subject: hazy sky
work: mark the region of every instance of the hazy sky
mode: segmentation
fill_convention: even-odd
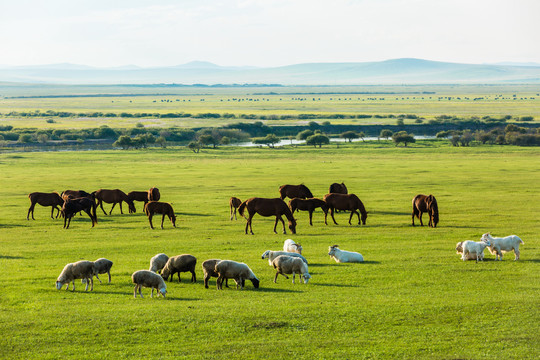
[[[194,60],[208,61],[221,65],[277,66],[309,62],[362,62],[408,57],[454,62],[477,63],[510,61],[515,62],[540,62],[540,0],[233,0],[4,0],[0,0],[0,65],[52,64],[65,62],[103,67],[133,64],[144,67],[182,64]]]

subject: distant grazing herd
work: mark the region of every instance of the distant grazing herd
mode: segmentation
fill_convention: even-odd
[[[305,184],[295,185],[284,185],[279,188],[280,198],[268,198],[252,197],[243,202],[235,197],[230,197],[230,220],[237,219],[236,212],[246,219],[245,234],[253,234],[252,221],[255,214],[267,217],[275,215],[274,234],[279,220],[282,224],[284,235],[286,231],[283,215],[287,218],[289,230],[295,235],[297,222],[293,216],[294,212],[300,210],[309,212],[309,221],[312,226],[312,215],[315,209],[320,208],[324,211],[326,226],[328,211],[335,225],[334,211],[350,211],[349,225],[355,213],[358,218],[358,224],[365,225],[368,214],[361,200],[354,194],[349,194],[345,184],[333,183],[322,199],[315,198]],[[60,194],[35,192],[28,195],[31,204],[26,217],[34,219],[34,208],[36,204],[43,206],[51,206],[51,219],[56,208],[56,219],[60,215],[64,217],[64,228],[68,230],[72,216],[83,211],[90,217],[93,226],[98,223],[96,211],[98,205],[107,216],[102,203],[112,204],[109,216],[117,203],[123,215],[122,202],[127,202],[130,214],[136,211],[134,201],[144,202],[144,211],[153,230],[152,218],[154,214],[162,214],[161,229],[166,215],[175,227],[176,217],[170,203],[160,202],[160,191],[154,187],[146,191],[133,191],[127,194],[118,189],[112,190],[101,189],[90,193],[80,190],[66,190]],[[151,298],[155,289],[158,294],[165,296],[167,294],[165,280],[177,273],[180,282],[180,272],[188,272],[192,274],[191,281],[196,282],[195,266],[198,260],[192,255],[186,254],[169,257],[165,254],[158,254],[150,259],[150,270],[138,270],[132,274],[132,281],[135,285],[134,296],[138,293],[142,298],[141,287],[151,288]],[[284,244],[283,251],[265,251],[262,255],[276,271],[274,283],[280,274],[287,278],[292,273],[294,284],[296,273],[306,285],[311,277],[308,271],[308,261],[301,255],[303,247],[288,238]],[[462,255],[462,260],[483,260],[485,247],[496,256],[496,260],[502,260],[503,252],[515,251],[515,261],[520,259],[519,245],[524,243],[516,234],[499,239],[486,232],[478,243],[470,240],[459,242],[456,246],[457,253]],[[208,279],[215,276],[217,289],[222,289],[223,280],[228,288],[228,279],[234,279],[237,288],[243,288],[246,280],[250,280],[255,288],[259,288],[259,280],[246,264],[230,260],[210,259],[202,263],[205,287],[208,288]],[[80,279],[93,289],[93,276],[101,282],[97,274],[107,273],[111,282],[110,270],[113,264],[109,259],[101,258],[93,262],[84,260],[66,265],[55,283],[58,290],[72,282],[75,290],[75,279]],[[422,214],[427,213],[429,217],[428,226],[435,228],[440,220],[437,202],[434,196],[418,194],[412,199],[412,226],[416,217],[423,227]],[[363,257],[360,253],[342,250],[336,245],[331,245],[327,254],[338,263],[349,262],[364,262]],[[283,201],[287,196],[291,199],[288,205]]]

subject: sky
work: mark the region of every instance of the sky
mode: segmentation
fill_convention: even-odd
[[[302,63],[327,62],[364,62],[403,58],[417,58],[429,60],[464,63],[532,62],[540,63],[540,20],[540,0],[237,0],[4,0],[0,0],[0,65],[29,65],[69,63],[101,67],[133,65],[144,67],[172,66],[194,61],[206,61],[225,66],[243,66],[274,67]]]

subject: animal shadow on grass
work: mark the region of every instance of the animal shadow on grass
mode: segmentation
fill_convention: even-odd
[[[190,216],[207,217],[211,217],[215,215],[211,214],[195,213],[191,213],[179,212],[178,211],[177,216]]]
[[[1,255],[0,254],[0,259],[5,259],[9,260],[16,259],[25,259],[24,257],[20,256]]]
[[[310,286],[314,286],[331,287],[335,287],[352,288],[356,288],[360,287],[359,285],[355,285],[337,284],[333,284],[317,283],[315,282],[311,283],[310,281]]]
[[[253,291],[269,292],[282,293],[302,293],[302,291],[298,290],[293,290],[277,288],[271,288],[261,287],[258,289],[253,289]]]

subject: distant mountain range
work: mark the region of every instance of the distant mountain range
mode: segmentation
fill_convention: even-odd
[[[294,85],[334,85],[421,84],[526,83],[533,84],[540,83],[540,64],[529,63],[525,64],[502,63],[498,64],[468,64],[441,62],[409,58],[374,62],[342,63],[308,63],[277,67],[226,67],[207,62],[197,61],[176,66],[144,68],[132,65],[110,68],[98,68],[84,65],[66,64],[59,64],[36,66],[0,66],[0,82],[11,82],[65,84],[148,84],[171,83],[188,85],[197,84],[213,85],[218,84],[271,84]]]

